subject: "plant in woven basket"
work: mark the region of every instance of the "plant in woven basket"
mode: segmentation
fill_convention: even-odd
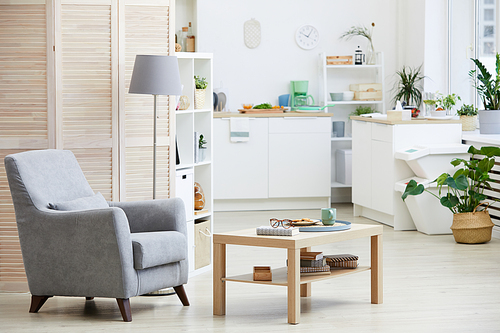
[[[462,116],[476,116],[478,113],[478,109],[476,108],[472,105],[468,105],[464,104],[458,111],[457,109],[457,115]]]
[[[487,197],[484,193],[485,189],[492,189],[490,184],[491,180],[489,173],[495,164],[495,156],[500,156],[500,147],[482,147],[478,150],[471,145],[468,150],[472,157],[469,160],[457,158],[452,160],[451,164],[455,167],[463,166],[455,172],[453,176],[447,173],[441,174],[437,179],[432,181],[437,183],[438,191],[437,195],[426,189],[414,180],[409,181],[402,196],[403,201],[410,195],[419,195],[426,191],[435,197],[440,201],[441,205],[449,209],[454,214],[452,229],[457,242],[466,243],[479,243],[487,241],[491,238],[491,229],[493,225],[488,215],[489,221],[486,221],[487,226],[481,228],[489,228],[489,239],[480,241],[475,241],[471,242],[458,240],[454,228],[456,219],[463,220],[463,214],[476,214],[484,212],[483,215],[487,214],[486,207],[482,211],[478,209],[483,204],[489,205],[486,201]],[[460,221],[461,224],[460,229],[468,229],[463,227],[463,221]],[[483,158],[476,158],[476,155],[481,155]]]
[[[200,76],[194,76],[195,86],[195,109],[203,109],[204,107],[205,101],[206,89],[208,85],[207,79],[203,77],[204,78],[200,78]]]
[[[462,123],[462,130],[465,131],[472,131],[476,129],[476,123],[477,119],[478,109],[472,105],[468,105],[464,104],[458,111],[457,109],[457,115],[459,115]]]

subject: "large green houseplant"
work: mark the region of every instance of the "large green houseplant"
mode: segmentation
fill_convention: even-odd
[[[438,191],[437,195],[429,190],[425,189],[423,185],[418,183],[414,180],[409,181],[402,196],[403,201],[410,195],[419,195],[426,191],[435,197],[440,201],[441,205],[449,209],[453,214],[453,224],[451,228],[456,241],[460,243],[482,243],[490,240],[493,224],[486,209],[479,206],[486,204],[487,195],[484,193],[485,189],[491,189],[491,180],[489,173],[495,164],[495,156],[500,156],[500,147],[483,147],[479,150],[471,146],[468,151],[471,155],[470,160],[462,159],[452,159],[451,164],[455,167],[460,167],[453,176],[447,173],[442,174],[433,182],[437,183]],[[475,157],[477,155],[483,155],[481,159]],[[471,235],[477,232],[479,235]]]
[[[473,85],[482,101],[485,109],[479,111],[480,133],[483,134],[500,134],[500,58],[500,54],[496,53],[495,72],[495,76],[490,73],[480,60],[476,59],[471,59],[475,64],[477,68],[469,72]]]

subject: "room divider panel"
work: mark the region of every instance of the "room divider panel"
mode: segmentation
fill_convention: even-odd
[[[152,199],[153,96],[128,94],[128,87],[136,54],[174,55],[173,26],[174,0],[0,0],[0,21],[8,23],[0,28],[0,77],[0,158],[12,153],[28,150],[53,148],[72,150],[94,191],[102,193],[107,200],[125,201]],[[27,288],[17,234],[14,212],[5,175],[4,165],[0,162],[0,289],[22,290]],[[175,104],[170,97],[159,96],[158,111],[157,198],[168,198],[174,194],[175,170],[175,144]]]

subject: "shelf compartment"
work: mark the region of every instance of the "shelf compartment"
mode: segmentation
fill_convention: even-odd
[[[253,281],[253,273],[249,273],[230,277],[222,278],[223,281],[227,281],[247,283],[261,284],[274,285],[287,286],[287,267],[283,267],[272,270],[272,281]],[[370,266],[359,266],[354,269],[341,269],[331,270],[330,275],[318,274],[320,275],[309,275],[300,277],[300,282],[301,284],[330,279],[333,278],[345,275],[357,273],[370,270]]]

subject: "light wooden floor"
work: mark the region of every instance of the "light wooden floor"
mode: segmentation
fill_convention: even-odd
[[[500,240],[496,239],[481,245],[463,245],[455,243],[451,235],[429,236],[416,232],[395,232],[391,227],[384,227],[384,305],[370,305],[370,273],[366,272],[315,283],[312,287],[312,297],[302,299],[301,324],[287,325],[286,288],[238,283],[227,283],[227,315],[223,317],[212,317],[212,277],[210,272],[191,278],[186,287],[191,306],[183,307],[176,296],[152,297],[134,297],[131,301],[133,319],[132,323],[123,323],[115,299],[97,299],[87,302],[82,298],[56,297],[49,299],[38,314],[28,314],[29,294],[0,294],[0,332],[89,332],[119,330],[125,332],[150,332],[154,331],[185,332],[316,332],[324,330],[343,332],[468,332],[500,332]],[[286,254],[285,250],[228,246],[228,275],[251,272],[253,265],[269,265],[274,268],[284,266]],[[215,213],[215,232],[220,232],[266,225],[270,217],[286,218],[319,217],[319,210],[308,211]],[[361,265],[369,265],[369,239],[360,239],[316,248],[327,253],[347,253],[359,255]],[[363,218],[353,218],[351,205],[338,205],[338,218],[358,223],[377,223]]]

